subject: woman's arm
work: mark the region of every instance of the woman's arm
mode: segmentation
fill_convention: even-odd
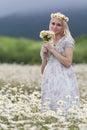
[[[64,65],[67,67],[70,67],[72,63],[73,53],[73,49],[69,47],[70,48],[66,47],[68,48],[65,48],[65,56],[63,56],[59,53],[53,48],[51,49],[51,53]]]
[[[42,59],[41,70],[41,74],[43,74],[45,67],[47,63],[47,57],[48,53],[47,49],[43,47],[42,50],[43,55]]]
[[[41,74],[43,74],[45,67],[47,63],[47,58],[43,58],[42,60],[41,69]]]
[[[58,59],[61,63],[67,67],[71,67],[70,66],[72,63],[73,53],[73,49],[69,47],[66,47],[65,50],[65,56],[63,56],[59,53],[48,43],[47,43],[43,46],[45,47]]]

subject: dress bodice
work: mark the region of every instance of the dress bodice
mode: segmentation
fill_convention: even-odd
[[[58,42],[55,46],[52,44],[53,48],[59,53],[64,56],[65,56],[65,47],[69,47],[73,48],[74,46],[74,41],[69,37],[63,36]],[[58,61],[50,52],[48,52],[48,56],[47,61],[50,62],[51,60],[51,62],[55,61],[59,62]],[[43,58],[42,50],[41,48],[40,56],[41,54],[41,58]]]

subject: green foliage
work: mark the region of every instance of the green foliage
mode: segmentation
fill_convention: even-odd
[[[4,37],[0,37],[0,62],[2,62],[13,63],[13,62],[25,64],[40,64],[41,60],[40,55],[41,42],[39,41],[35,41],[30,39],[20,38],[12,38]]]
[[[37,41],[25,38],[14,38],[4,37],[0,37],[0,62],[3,63],[12,63],[17,62],[15,63],[30,64],[39,64],[41,63],[40,52],[41,47],[42,43],[41,41]],[[82,36],[75,38],[76,43],[75,44],[74,53],[73,62],[76,63],[87,63],[87,36],[83,35],[85,36]]]
[[[75,44],[74,53],[73,62],[76,63],[87,63],[87,36],[85,35],[78,37],[75,39],[76,43]]]

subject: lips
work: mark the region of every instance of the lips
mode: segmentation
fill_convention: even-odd
[[[53,32],[58,32],[58,30],[53,30]]]

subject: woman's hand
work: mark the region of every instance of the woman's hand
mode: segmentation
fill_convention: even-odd
[[[46,42],[45,42],[43,46],[44,46],[44,49],[45,47],[48,51],[52,52],[53,48],[54,49],[50,43]]]
[[[47,54],[48,50],[43,46],[43,51],[42,49],[43,53]]]

